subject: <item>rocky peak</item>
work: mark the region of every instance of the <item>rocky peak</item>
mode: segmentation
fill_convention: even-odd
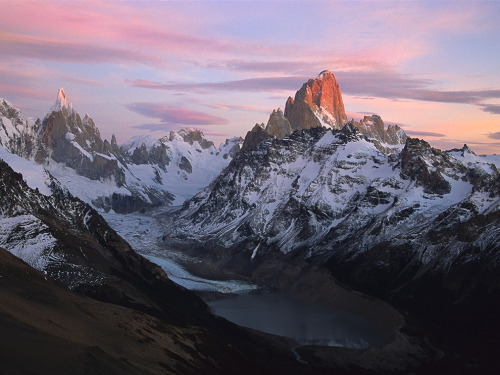
[[[29,158],[30,157],[35,146],[35,142],[34,140],[40,125],[39,118],[34,122],[24,118],[19,109],[15,108],[11,103],[4,99],[0,99],[0,145],[4,147],[12,153],[16,154],[25,158]]]
[[[112,134],[111,141],[111,148],[114,153],[117,153],[119,150],[119,146],[118,146],[115,134]]]
[[[58,92],[56,100],[54,104],[51,108],[49,112],[58,112],[64,109],[65,107],[67,110],[67,105],[66,96],[63,88],[60,88]]]
[[[426,194],[448,194],[451,190],[451,186],[449,182],[445,180],[441,173],[444,169],[453,167],[447,154],[440,150],[431,147],[426,141],[415,138],[408,138],[404,148],[401,153],[401,174],[403,178],[409,178],[416,181],[417,186],[422,186]]]
[[[386,143],[391,144],[404,144],[406,141],[408,137],[402,128],[401,128],[397,125],[390,125],[387,127],[386,134],[387,138],[386,139]]]
[[[288,99],[285,109],[285,117],[287,117],[293,130],[306,129],[321,126],[323,122],[339,130],[347,121],[341,92],[335,76],[329,71],[325,70],[319,74],[316,79],[309,79],[296,94],[294,100]],[[306,108],[310,110],[315,117],[319,117],[319,121],[315,121],[310,117]]]
[[[469,145],[465,144],[464,145],[462,149],[463,154],[469,153],[475,155],[477,155],[467,146]]]
[[[206,149],[211,147],[215,147],[212,141],[206,139],[203,132],[197,129],[182,129],[176,132],[171,131],[169,139],[171,142],[174,138],[177,133],[183,140],[191,145],[195,142],[198,142],[202,148],[202,149]]]
[[[295,131],[323,127],[330,127],[334,129],[342,129],[344,125],[348,123],[339,86],[335,77],[329,70],[323,70],[316,79],[309,79],[296,94],[294,99],[290,97],[287,100],[284,113],[281,109],[273,110],[265,127],[259,125],[253,128],[247,135],[251,136],[251,140],[246,141],[242,150],[246,150],[252,145],[256,146],[258,142],[270,137],[285,138]],[[366,116],[360,121],[351,121],[351,125],[357,127],[361,133],[374,142],[379,150],[385,153],[390,153],[394,150],[386,145],[403,145],[406,141],[407,137],[404,131],[397,125],[390,125],[385,130],[385,125],[380,116],[374,115]]]
[[[276,110],[274,110],[271,114],[266,127],[265,130],[269,135],[274,136],[278,138],[284,138],[292,133],[291,127],[289,122],[284,115],[280,107]]]
[[[77,111],[67,104],[66,95],[62,87],[58,92],[56,101],[50,112],[44,119],[36,136],[36,145],[33,160],[38,163],[45,163],[50,159],[74,169],[81,175],[94,180],[113,178],[118,186],[124,185],[125,179],[124,172],[119,168],[116,157],[110,154],[110,147],[101,138],[99,130],[91,117],[85,114],[83,121]]]
[[[6,117],[10,119],[13,119],[22,117],[21,113],[20,113],[19,109],[15,108],[10,102],[2,98],[0,98],[0,116],[2,116]]]
[[[358,136],[360,133],[359,129],[351,122],[349,122],[341,129],[341,133],[345,135],[346,136],[348,140],[354,140],[358,138]]]
[[[456,152],[460,154],[463,157],[468,154],[475,155],[476,155],[475,152],[470,149],[467,144],[463,144],[465,145],[460,149],[452,149],[447,152]]]
[[[264,124],[256,124],[251,131],[247,132],[244,142],[241,148],[242,153],[255,147],[261,142],[272,137],[264,128]]]
[[[370,116],[364,116],[364,118],[358,122],[355,122],[355,126],[357,126],[361,132],[370,139],[375,140],[381,143],[384,143],[392,145],[405,144],[407,137],[406,133],[397,125],[389,125],[385,130],[385,125],[382,119],[379,115],[374,114]]]

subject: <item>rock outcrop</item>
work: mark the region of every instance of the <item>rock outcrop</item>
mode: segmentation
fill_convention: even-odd
[[[335,76],[330,72],[326,70],[319,74],[317,78],[308,80],[296,94],[294,99],[288,98],[285,109],[285,117],[289,120],[293,130],[307,129],[319,126],[321,121],[326,123],[336,129],[340,129],[347,122],[347,118],[340,89]]]
[[[405,144],[407,136],[403,130],[397,125],[388,125],[387,130],[381,117],[375,114],[370,116],[365,116],[361,121],[353,121],[353,124],[366,136],[370,139],[377,141],[382,144],[395,145]]]
[[[264,124],[255,124],[251,131],[249,131],[245,137],[244,142],[241,149],[242,152],[245,152],[254,148],[261,142],[267,139],[272,138],[272,135],[267,132],[264,128]]]
[[[288,120],[284,115],[282,110],[279,107],[278,110],[273,110],[268,121],[265,131],[270,135],[279,138],[284,138],[292,133],[292,129],[290,124]]]
[[[331,72],[325,70],[315,79],[309,79],[296,94],[293,100],[290,96],[286,102],[284,114],[280,109],[272,111],[266,126],[255,126],[247,135],[250,139],[246,142],[245,150],[257,145],[259,140],[261,141],[270,137],[274,137],[282,139],[290,135],[294,132],[309,129],[323,127],[341,130],[348,122],[341,92],[335,77]],[[403,130],[398,125],[389,125],[386,130],[383,120],[378,115],[366,116],[360,121],[349,121],[352,125],[358,128],[361,133],[376,144],[378,149],[387,153],[395,152],[395,148],[390,145],[404,145],[407,137]],[[268,136],[263,135],[264,131]]]
[[[211,147],[215,147],[213,142],[206,139],[202,131],[195,129],[182,129],[177,132],[183,139],[183,140],[191,145],[195,142],[198,142],[203,149],[207,149]],[[175,136],[175,132],[171,132],[170,140],[173,140]]]

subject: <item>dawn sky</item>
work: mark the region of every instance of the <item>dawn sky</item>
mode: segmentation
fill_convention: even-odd
[[[459,147],[466,143],[477,153],[500,153],[500,2],[494,1],[236,1],[26,1],[0,0],[2,19],[0,26],[0,95],[22,110],[26,116],[43,117],[55,100],[59,87],[64,87],[68,100],[81,114],[88,113],[95,121],[103,137],[109,139],[114,132],[120,144],[137,134],[151,134],[159,138],[167,132],[185,127],[197,127],[218,144],[231,136],[244,136],[257,121],[266,123],[273,108],[284,107],[287,97],[294,95],[304,82],[326,69],[334,73],[340,85],[348,118],[377,113],[388,123],[399,123],[409,135],[425,139],[434,146],[444,149]]]

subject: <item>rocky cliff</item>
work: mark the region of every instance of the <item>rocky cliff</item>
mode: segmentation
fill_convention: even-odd
[[[284,114],[280,107],[271,113],[266,126],[256,126],[247,134],[244,149],[248,149],[257,145],[259,141],[272,137],[283,139],[296,131],[321,127],[330,128],[340,130],[348,122],[339,85],[331,72],[325,70],[314,79],[309,79],[295,95],[293,100],[290,96],[286,102]],[[398,125],[389,125],[386,130],[383,120],[378,115],[366,116],[360,121],[350,121],[351,124],[358,128],[361,133],[373,141],[381,151],[388,153],[397,150],[392,146],[404,145],[407,136]]]
[[[293,131],[297,130],[313,128],[321,125],[321,122],[327,123],[334,128],[339,129],[347,122],[347,118],[339,86],[335,77],[331,72],[325,70],[319,74],[317,78],[308,80],[296,94],[293,100],[290,96],[286,103],[285,111],[284,115],[290,122]]]

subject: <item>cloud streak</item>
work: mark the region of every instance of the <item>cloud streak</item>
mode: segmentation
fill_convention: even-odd
[[[171,91],[179,92],[208,93],[215,91],[250,91],[254,92],[263,91],[290,90],[296,90],[296,88],[301,86],[304,81],[308,81],[306,77],[290,76],[285,77],[276,77],[254,78],[239,80],[233,80],[217,82],[204,82],[200,83],[192,82],[174,82],[162,83],[145,80],[132,80],[126,81],[133,87]]]
[[[405,133],[410,136],[417,136],[436,137],[446,137],[446,135],[444,134],[433,132],[422,131],[414,130],[405,130]]]
[[[0,48],[4,56],[29,58],[49,61],[93,64],[110,63],[127,63],[142,64],[154,66],[160,66],[166,63],[164,59],[147,53],[130,50],[111,47],[105,47],[78,42],[66,41],[56,39],[4,32],[0,30]]]
[[[484,100],[500,98],[500,89],[476,90],[464,90],[452,91],[434,90],[429,87],[436,83],[428,79],[419,79],[389,71],[340,71],[335,74],[341,86],[341,91],[345,94],[356,96],[383,98],[397,100],[412,100],[442,103],[467,104],[479,106],[483,111],[495,114],[500,114],[500,106],[483,104]],[[126,81],[133,87],[179,92],[208,93],[215,91],[287,91],[296,91],[302,84],[308,80],[308,76],[292,76],[276,77],[272,76],[237,80],[214,82],[174,82],[162,83],[145,80],[136,80]]]
[[[494,114],[500,114],[500,105],[483,105],[482,108],[483,111]]]
[[[189,125],[224,125],[228,124],[228,120],[226,119],[201,112],[184,108],[176,107],[163,104],[151,103],[132,103],[126,106],[129,110],[151,118],[157,118],[162,122],[166,124]]]
[[[214,104],[208,104],[207,107],[224,110],[228,110],[232,111],[232,110],[248,112],[255,112],[269,114],[272,110],[272,108],[264,107],[260,107],[252,105],[244,105],[228,104],[216,103]]]

